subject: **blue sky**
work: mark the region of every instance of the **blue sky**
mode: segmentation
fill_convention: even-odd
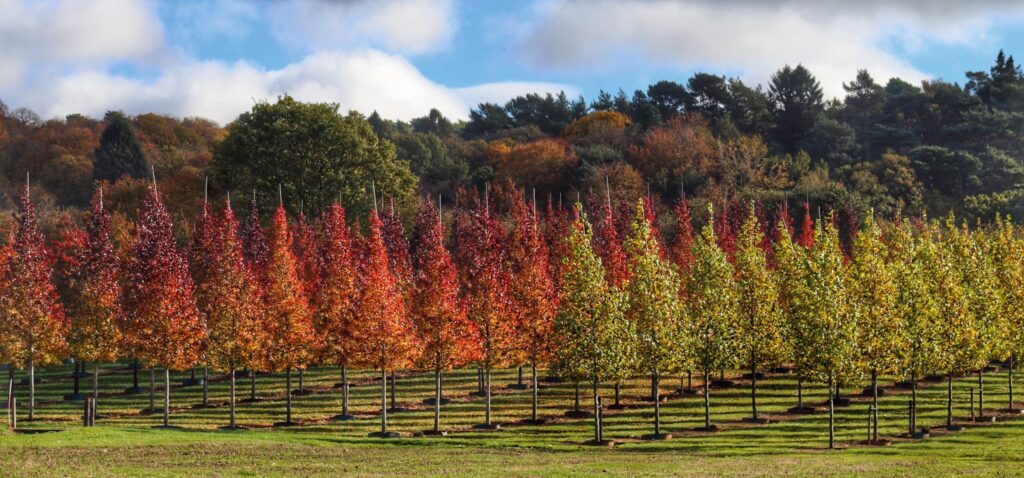
[[[258,101],[287,92],[307,101],[331,101],[367,113],[375,109],[388,117],[408,119],[436,106],[451,117],[463,118],[478,101],[502,102],[524,92],[564,90],[591,98],[601,89],[632,91],[664,78],[682,82],[695,71],[708,71],[762,84],[783,64],[803,63],[815,73],[829,96],[842,96],[841,83],[853,78],[858,68],[867,68],[880,81],[896,75],[915,83],[932,77],[962,82],[966,70],[988,68],[1000,47],[1012,54],[1024,49],[1024,6],[1019,2],[1000,0],[978,2],[889,0],[864,0],[854,3],[837,0],[633,0],[475,0],[216,0],[211,2],[159,0],[0,0],[0,98],[10,105],[30,107],[46,118],[78,112],[99,116],[108,109],[208,117],[224,124]]]

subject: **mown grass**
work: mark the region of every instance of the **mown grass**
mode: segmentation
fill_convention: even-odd
[[[225,432],[216,428],[227,423],[227,382],[221,374],[211,375],[210,396],[215,408],[190,408],[201,401],[202,386],[173,388],[171,422],[182,430],[156,430],[162,415],[139,413],[148,406],[148,394],[122,395],[132,378],[123,365],[104,367],[100,383],[100,419],[95,429],[81,427],[81,402],[61,400],[71,389],[70,366],[39,372],[45,382],[37,386],[36,422],[18,422],[22,430],[61,430],[48,434],[5,433],[0,436],[0,476],[307,476],[344,474],[361,475],[622,475],[759,476],[763,475],[838,476],[871,474],[879,476],[1017,475],[1024,450],[1024,417],[916,441],[897,438],[906,431],[907,392],[890,388],[880,400],[880,434],[897,442],[885,448],[858,445],[866,437],[867,402],[850,389],[854,404],[836,410],[838,450],[827,451],[827,414],[792,416],[784,411],[795,404],[795,382],[790,376],[774,375],[759,383],[759,410],[776,421],[763,426],[741,422],[750,412],[748,382],[737,380],[738,387],[711,391],[713,421],[723,430],[710,434],[691,431],[703,423],[702,398],[671,396],[662,406],[663,428],[678,435],[674,440],[651,442],[639,438],[652,431],[652,406],[636,399],[648,391],[648,381],[639,377],[623,386],[623,398],[632,408],[607,412],[605,436],[618,442],[612,450],[582,444],[592,436],[592,420],[564,418],[563,413],[572,408],[573,387],[568,384],[542,383],[540,414],[551,421],[540,426],[519,423],[530,415],[529,391],[505,390],[505,385],[515,382],[515,370],[501,370],[494,376],[494,421],[504,424],[502,431],[476,431],[472,426],[483,421],[483,400],[468,394],[476,389],[476,370],[460,370],[446,375],[445,388],[453,403],[442,407],[442,427],[453,432],[445,437],[413,436],[432,425],[433,409],[420,401],[433,395],[433,376],[413,372],[398,376],[398,404],[411,410],[389,415],[390,429],[403,432],[402,438],[387,440],[367,437],[379,428],[379,381],[373,372],[354,372],[351,409],[358,419],[340,423],[329,419],[340,412],[339,370],[331,368],[309,370],[305,382],[312,395],[293,397],[295,428],[272,428],[284,415],[284,375],[260,375],[257,380],[260,402],[238,405],[238,423],[250,430]],[[919,389],[919,426],[937,426],[945,424],[945,384],[932,382]],[[985,375],[986,407],[990,414],[1006,406],[1006,371]],[[976,376],[955,381],[955,416],[963,421],[968,414],[968,387],[976,387]],[[818,405],[826,399],[821,386],[805,386],[805,403]],[[28,387],[16,383],[20,417],[25,418]],[[248,397],[248,379],[238,379],[239,398]],[[680,386],[675,379],[663,383],[663,394]],[[606,403],[612,402],[610,386],[601,390]],[[91,378],[83,378],[82,393],[91,390]],[[587,388],[582,391],[583,407],[591,405]],[[141,373],[140,382],[148,387],[149,372]],[[174,385],[188,374],[175,372]],[[163,401],[158,388],[157,407]]]

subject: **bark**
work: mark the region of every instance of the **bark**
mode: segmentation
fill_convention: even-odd
[[[139,387],[139,380],[138,376],[139,368],[139,363],[137,359],[133,359],[132,369],[133,381],[132,379],[133,388],[138,389]]]
[[[579,382],[575,383],[574,407],[574,412],[580,412],[580,386]]]
[[[236,426],[236,385],[235,368],[232,366],[229,372],[230,377],[229,392],[229,428],[234,429]]]
[[[834,397],[833,392],[833,378],[830,372],[828,379],[828,418],[829,440],[829,449],[834,449],[834,443],[835,433],[834,424],[834,405],[833,401]]]
[[[523,369],[522,365],[518,365],[518,372],[517,385],[520,387],[524,386],[523,385]]]
[[[387,371],[385,367],[382,367],[381,372],[381,433],[383,437],[387,434]]]
[[[757,401],[757,370],[756,363],[752,362],[751,367],[751,394],[752,416],[754,420],[758,420]]]
[[[76,361],[75,365],[75,369],[73,375],[73,394],[77,396],[80,392],[80,374],[84,372],[84,364],[80,362]]]
[[[435,367],[435,394],[434,421],[433,430],[435,434],[439,433],[440,426],[441,392],[441,385],[442,379],[440,367]]]
[[[301,394],[305,392],[304,385],[304,368],[300,368],[299,370],[298,383],[298,390],[300,394]]]
[[[952,424],[952,388],[953,390],[952,381],[953,377],[952,373],[947,373],[947,409],[946,426],[951,428]]]
[[[163,416],[163,426],[168,428],[169,424],[169,418],[170,396],[170,370],[165,367],[164,399]]]
[[[797,406],[799,409],[803,409],[803,405],[802,386],[803,381],[802,378],[798,378],[797,383],[797,394],[798,404]]]
[[[621,386],[621,382],[616,380],[614,387],[614,404],[616,408],[621,406],[620,400]]]
[[[292,392],[291,388],[292,378],[292,370],[290,366],[286,370],[286,417],[285,424],[292,424]]]
[[[149,411],[155,411],[155,369],[151,367],[150,372],[150,385],[149,390],[150,388],[149,399]]]
[[[534,361],[531,365],[532,387],[532,395],[531,418],[535,423],[538,418],[538,384],[536,363]]]
[[[595,428],[594,433],[594,438],[596,443],[600,443],[602,436],[602,428],[600,408],[600,401],[598,393],[598,382],[595,378],[592,382],[593,399],[594,409],[594,424]]]
[[[872,398],[872,410],[871,421],[873,428],[871,438],[877,442],[878,438],[878,423],[877,419],[878,401],[877,373],[877,369],[872,369],[871,376]]]
[[[397,411],[396,394],[396,371],[392,371],[391,376],[391,409]]]
[[[255,402],[256,398],[256,370],[249,370],[250,386],[250,400]]]
[[[916,417],[917,395],[917,388],[916,373],[912,373],[911,378],[911,387],[912,395],[911,399],[912,407],[913,412],[911,418],[911,433],[916,432],[917,429],[916,424]]]
[[[99,375],[98,370],[98,363],[94,361],[93,368],[93,391],[92,395],[93,401],[93,410],[94,416],[91,418],[95,419],[95,411],[98,406],[98,379]]]
[[[1014,400],[1013,377],[1013,368],[1015,364],[1015,356],[1011,356],[1008,363],[1008,372],[1007,376],[1008,382],[1008,410],[1012,412],[1014,408]]]
[[[347,373],[347,366],[343,364],[341,368],[342,378],[342,416],[348,416],[349,400],[349,387]]]
[[[705,429],[710,429],[711,424],[710,417],[710,389],[709,385],[710,379],[710,371],[705,369],[704,374],[704,388],[703,392],[704,400],[704,409]]]
[[[656,437],[661,434],[660,427],[660,401],[657,392],[659,385],[659,374],[656,370],[652,375],[652,387],[655,391],[654,396],[654,433]]]
[[[484,383],[486,400],[485,411],[485,425],[489,427],[491,426],[491,409],[492,405],[491,388],[491,370],[489,365],[484,372]]]
[[[33,354],[30,346],[30,351],[28,364],[29,372],[29,393],[28,416],[28,421],[33,421],[34,417],[35,391],[35,367],[33,359]]]
[[[204,365],[203,376],[203,382],[202,403],[203,407],[209,407],[209,369],[208,365]]]
[[[978,416],[983,418],[984,414],[984,388],[983,375],[984,369],[978,371],[978,400],[979,404],[978,411]]]

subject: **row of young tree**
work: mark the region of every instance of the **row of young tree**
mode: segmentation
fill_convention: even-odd
[[[93,395],[97,396],[98,362],[134,360],[136,389],[139,363],[164,371],[163,425],[169,426],[170,371],[205,365],[227,373],[230,381],[229,427],[235,427],[236,371],[286,371],[286,425],[291,423],[292,373],[316,365],[341,367],[342,410],[337,419],[349,419],[348,370],[356,367],[381,373],[381,434],[387,436],[387,373],[405,369],[431,370],[435,375],[434,432],[441,432],[442,372],[466,365],[477,365],[486,408],[482,428],[496,428],[491,417],[491,371],[500,367],[531,368],[532,421],[537,422],[537,368],[541,367],[577,386],[591,384],[595,408],[595,440],[602,441],[600,386],[614,384],[616,406],[621,382],[639,375],[651,377],[655,437],[662,437],[659,392],[663,377],[698,374],[703,378],[704,430],[711,431],[711,375],[729,369],[749,369],[752,420],[758,421],[757,380],[765,371],[790,366],[798,379],[796,411],[803,411],[802,390],[804,382],[825,383],[829,392],[829,444],[833,442],[832,399],[868,376],[876,404],[879,375],[906,377],[915,392],[918,378],[941,371],[949,380],[947,424],[952,425],[952,378],[984,369],[992,359],[1010,360],[1010,405],[1013,409],[1012,366],[1024,345],[1024,240],[1007,220],[971,230],[950,218],[942,223],[922,219],[838,225],[835,213],[815,221],[806,203],[798,234],[785,202],[772,214],[758,204],[707,207],[707,221],[695,235],[688,200],[680,199],[675,211],[678,226],[672,241],[663,240],[650,196],[627,208],[614,208],[610,195],[577,203],[571,213],[550,199],[543,211],[519,189],[505,188],[497,197],[468,191],[449,213],[454,231],[449,238],[443,207],[430,197],[421,202],[410,239],[394,206],[373,206],[366,231],[346,225],[344,209],[335,203],[314,222],[300,215],[290,222],[281,203],[264,229],[254,200],[246,222],[236,219],[229,194],[220,208],[205,200],[187,247],[178,247],[157,187],[150,187],[127,254],[115,253],[101,187],[82,227],[68,223],[59,241],[49,246],[39,231],[27,184],[19,202],[15,233],[0,252],[0,361],[14,367],[29,370],[29,420],[35,415],[35,369],[68,357],[93,364]],[[591,224],[586,210],[599,218]]]

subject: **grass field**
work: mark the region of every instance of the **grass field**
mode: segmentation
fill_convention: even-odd
[[[541,414],[550,421],[542,425],[524,425],[519,421],[529,417],[529,391],[504,388],[515,381],[515,371],[505,369],[494,376],[494,420],[504,426],[501,431],[476,431],[471,427],[483,420],[483,399],[469,396],[476,388],[476,371],[463,369],[446,376],[446,389],[453,402],[443,407],[442,424],[451,433],[444,437],[416,436],[432,426],[433,409],[421,401],[433,395],[433,377],[427,373],[398,375],[398,405],[410,410],[389,415],[390,429],[402,432],[402,438],[384,440],[367,436],[379,428],[379,384],[369,372],[352,373],[352,421],[336,422],[329,419],[340,412],[339,370],[315,368],[304,375],[310,394],[293,398],[296,427],[273,428],[284,416],[284,379],[280,374],[258,376],[258,403],[239,403],[238,421],[249,430],[221,431],[216,428],[227,423],[227,380],[223,375],[211,375],[210,408],[191,408],[201,402],[202,386],[179,386],[186,374],[173,374],[171,422],[181,430],[152,429],[161,422],[161,415],[141,413],[148,405],[148,394],[122,395],[131,375],[122,365],[102,368],[98,426],[86,429],[81,426],[81,402],[61,400],[71,390],[70,367],[45,370],[37,390],[36,422],[26,422],[27,385],[17,385],[21,433],[0,433],[0,476],[177,476],[456,475],[633,475],[732,476],[788,475],[797,476],[942,476],[957,474],[1008,476],[1024,473],[1024,419],[1002,414],[997,424],[968,423],[969,387],[977,387],[976,376],[954,382],[955,416],[968,428],[953,434],[938,429],[930,439],[920,441],[897,438],[905,433],[908,392],[888,387],[880,405],[880,433],[895,442],[885,447],[859,445],[866,436],[868,399],[853,395],[852,405],[836,410],[838,450],[827,451],[827,414],[791,415],[784,411],[795,404],[795,382],[786,375],[771,375],[759,384],[759,410],[774,421],[760,426],[741,422],[750,413],[748,383],[737,378],[736,387],[711,391],[713,420],[722,430],[713,434],[691,431],[703,421],[702,397],[670,395],[662,407],[663,428],[677,435],[670,441],[643,441],[640,436],[652,432],[652,405],[637,399],[650,387],[642,378],[624,385],[623,395],[630,408],[607,412],[605,436],[618,442],[612,449],[584,445],[592,435],[592,419],[565,419],[564,412],[572,408],[573,390],[569,384],[541,383]],[[945,383],[924,383],[919,391],[918,425],[939,427],[945,424]],[[1005,370],[985,375],[986,409],[991,416],[1007,405]],[[821,405],[825,397],[821,386],[805,387],[805,403]],[[248,396],[248,379],[238,379],[240,399]],[[680,385],[674,378],[661,389],[667,394]],[[91,378],[83,378],[82,393],[91,390]],[[140,381],[148,387],[149,373],[143,372]],[[583,389],[583,405],[589,406],[589,394]],[[610,386],[601,395],[610,403]],[[158,389],[157,406],[163,401]]]

